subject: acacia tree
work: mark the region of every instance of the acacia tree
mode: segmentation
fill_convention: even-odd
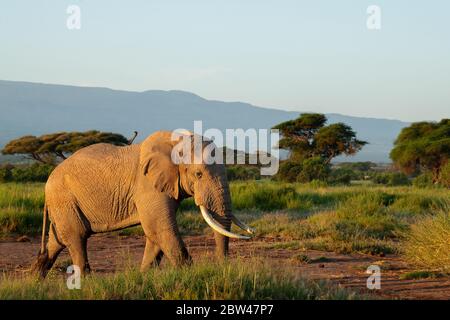
[[[274,129],[279,129],[282,137],[279,143],[279,148],[290,150],[292,158],[307,158],[312,156],[314,147],[314,138],[319,129],[323,127],[327,120],[323,114],[301,114],[299,118],[281,123],[274,127]]]
[[[356,139],[356,134],[351,127],[343,123],[339,123],[326,125],[327,119],[325,115],[313,113],[301,114],[299,118],[281,123],[273,128],[279,129],[282,137],[279,143],[279,148],[290,150],[290,158],[280,169],[281,173],[286,172],[289,180],[293,180],[293,176],[303,181],[306,175],[310,179],[314,178],[309,174],[299,174],[303,169],[303,164],[309,164],[305,167],[311,168],[311,163],[317,164],[322,163],[320,178],[323,178],[324,174],[329,166],[332,159],[343,154],[348,155],[352,155],[358,152],[368,142]],[[314,158],[314,161],[304,161]]]
[[[38,137],[34,136],[25,136],[11,141],[6,145],[2,151],[3,154],[23,154],[39,162],[47,164],[54,164],[58,158],[63,161],[69,155],[82,148],[97,143],[107,143],[115,145],[125,145],[130,144],[130,141],[122,135],[115,133],[101,132],[93,130],[85,132],[62,132],[43,135]]]
[[[425,171],[431,172],[433,177],[433,182],[437,183],[439,180],[441,168],[447,163],[450,156],[450,119],[444,119],[439,122],[422,122],[414,123],[410,126],[402,130],[394,143],[394,147],[391,152],[390,156],[396,166],[407,174],[417,174]]]

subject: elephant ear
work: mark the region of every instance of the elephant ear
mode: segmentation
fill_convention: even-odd
[[[147,138],[141,145],[140,158],[140,169],[142,174],[148,178],[151,184],[157,191],[165,193],[177,200],[179,196],[179,173],[178,166],[171,161],[171,154],[173,146],[170,140],[170,134],[167,138],[167,133],[163,132],[158,132]]]

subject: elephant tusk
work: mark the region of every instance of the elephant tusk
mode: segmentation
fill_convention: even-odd
[[[247,225],[241,221],[233,214],[231,219],[236,225],[247,232],[251,234],[254,234],[256,230],[253,228]]]
[[[230,238],[243,239],[247,240],[251,238],[250,237],[236,234],[233,233],[224,229],[218,222],[213,219],[209,212],[204,206],[200,206],[200,210],[204,219],[211,228],[221,234]]]

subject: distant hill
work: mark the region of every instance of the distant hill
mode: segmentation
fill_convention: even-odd
[[[28,134],[37,135],[59,131],[82,131],[92,129],[117,132],[130,137],[135,129],[139,132],[137,142],[156,130],[181,128],[192,129],[194,120],[203,120],[203,128],[217,128],[223,130],[227,128],[269,128],[278,123],[298,117],[299,113],[258,107],[247,103],[237,102],[226,102],[207,100],[190,92],[152,90],[141,92],[120,91],[103,88],[83,87],[8,81],[0,81],[0,147],[12,139]],[[359,138],[370,142],[358,155],[340,160],[349,161],[364,161],[385,162],[389,161],[388,155],[394,140],[402,128],[409,123],[393,120],[355,117],[336,114],[327,114],[330,123],[343,122],[351,126],[357,133]]]

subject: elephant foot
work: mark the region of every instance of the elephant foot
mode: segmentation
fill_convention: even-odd
[[[50,261],[48,256],[48,252],[46,251],[43,253],[39,252],[37,259],[36,259],[31,268],[31,273],[37,276],[39,280],[43,280],[46,276],[48,272],[49,268]]]

